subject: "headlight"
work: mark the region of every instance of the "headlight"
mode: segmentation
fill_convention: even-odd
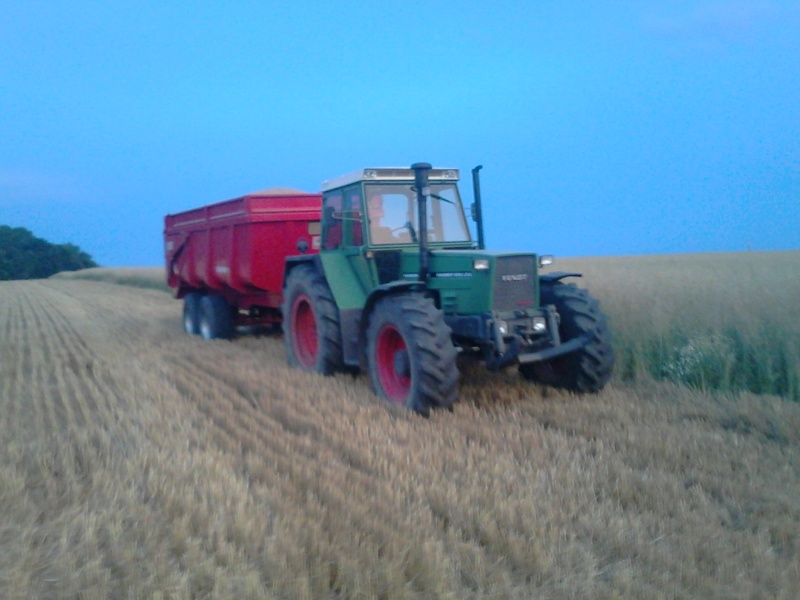
[[[473,268],[476,270],[488,270],[490,265],[488,259],[475,259],[473,263]]]
[[[509,330],[507,321],[502,320],[498,320],[496,323],[498,330],[501,335],[507,335]]]
[[[539,266],[540,268],[554,263],[554,256],[552,255],[540,255],[539,258]]]
[[[544,317],[534,317],[532,321],[532,327],[533,331],[537,333],[543,333],[546,329],[546,321]]]

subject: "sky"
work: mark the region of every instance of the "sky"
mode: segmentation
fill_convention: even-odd
[[[461,169],[463,199],[472,202],[470,169],[479,164],[487,246],[499,250],[525,250],[568,257],[800,249],[800,0],[594,1],[566,3],[543,0],[272,1],[0,1],[0,224],[23,227],[54,243],[76,243],[103,266],[155,266],[163,263],[163,216],[272,186],[318,191],[322,181],[363,167],[406,166],[419,161]]]

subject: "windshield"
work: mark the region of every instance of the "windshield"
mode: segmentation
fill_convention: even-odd
[[[418,243],[418,216],[416,194],[408,184],[365,184],[370,242],[374,245],[412,243]],[[452,184],[430,184],[431,194],[428,203],[428,241],[434,243],[458,242],[469,243],[471,239],[456,186]]]

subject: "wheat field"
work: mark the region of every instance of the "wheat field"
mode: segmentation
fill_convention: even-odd
[[[800,303],[800,251],[719,253],[566,259],[557,261],[557,269],[582,272],[586,276],[579,282],[599,298],[611,318],[617,356],[617,373],[622,380],[637,381],[644,375],[681,382],[701,389],[746,390],[758,393],[773,393],[800,402]]]
[[[460,399],[452,412],[435,413],[429,420],[388,406],[372,394],[365,376],[320,377],[288,369],[279,333],[240,336],[232,341],[205,342],[182,332],[181,305],[163,291],[63,277],[39,281],[0,283],[0,598],[387,598],[798,598],[800,588],[800,404],[772,395],[690,388],[640,375],[634,383],[617,377],[600,395],[581,397],[526,383],[512,371],[494,374],[464,363]]]

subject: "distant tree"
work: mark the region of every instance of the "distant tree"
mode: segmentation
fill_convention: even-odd
[[[29,230],[20,227],[14,228],[0,224],[0,280],[10,280],[46,278],[58,272],[76,270],[98,266],[91,257],[74,244],[53,244],[35,236]]]

